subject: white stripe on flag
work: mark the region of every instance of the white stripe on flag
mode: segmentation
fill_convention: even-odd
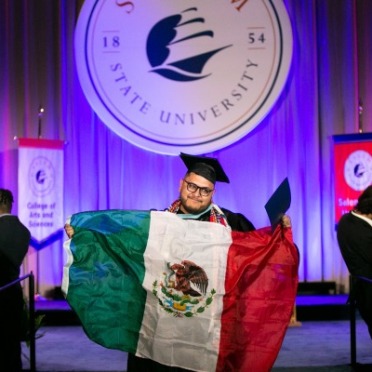
[[[145,253],[145,259],[146,273],[144,281],[144,286],[148,292],[144,316],[137,349],[138,356],[154,359],[160,363],[200,371],[214,370],[217,363],[221,324],[220,321],[223,305],[226,263],[229,248],[231,244],[231,234],[229,229],[217,223],[183,220],[171,213],[157,212],[152,212],[148,243]],[[162,293],[161,289],[165,287],[168,293],[183,293],[170,289],[168,279],[174,279],[168,265],[179,264],[186,259],[201,267],[208,276],[208,286],[205,296],[190,298],[194,300],[200,298],[198,305],[188,304],[188,310],[180,309],[180,302],[168,297]],[[209,305],[208,298],[213,300]],[[157,295],[152,294],[155,290]]]

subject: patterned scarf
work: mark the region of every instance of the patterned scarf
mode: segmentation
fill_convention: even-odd
[[[209,221],[212,222],[221,224],[227,227],[230,227],[227,221],[226,217],[222,211],[216,204],[212,203],[209,208],[205,211],[198,215],[194,215],[190,214],[190,215],[185,214],[185,215],[180,214],[180,216],[185,216],[182,218],[189,219],[198,219],[201,215],[205,214],[209,209],[210,212]],[[166,211],[177,214],[179,211],[181,203],[181,199],[177,199],[177,200],[173,202],[169,208]]]

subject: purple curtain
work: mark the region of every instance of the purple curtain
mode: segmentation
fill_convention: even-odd
[[[292,23],[294,38],[294,56],[289,78],[281,97],[270,113],[253,131],[234,144],[208,155],[218,157],[231,179],[230,185],[218,185],[215,202],[231,210],[243,213],[259,228],[269,224],[264,205],[271,194],[284,178],[288,177],[292,191],[292,204],[288,214],[292,217],[294,238],[300,250],[300,281],[334,280],[341,290],[347,282],[348,273],[340,255],[335,235],[332,148],[332,134],[358,133],[360,125],[365,133],[372,130],[372,73],[368,63],[372,58],[372,2],[368,0],[284,0]],[[83,0],[0,0],[0,187],[10,188],[18,198],[17,173],[18,161],[16,137],[38,137],[38,111],[40,104],[46,108],[42,121],[42,138],[66,140],[65,155],[64,213],[66,217],[80,211],[117,208],[134,209],[166,208],[178,195],[178,184],[185,170],[180,158],[152,153],[133,146],[110,131],[91,109],[80,87],[75,67],[73,41],[75,25]],[[42,289],[60,285],[64,260],[62,241],[43,249],[39,254],[39,283]],[[363,114],[359,114],[359,102],[363,102]]]

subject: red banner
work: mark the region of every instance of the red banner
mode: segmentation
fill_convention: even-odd
[[[334,164],[335,186],[335,219],[337,224],[341,216],[351,210],[357,204],[357,200],[363,190],[372,184],[372,133],[360,133],[362,134],[338,135],[333,136],[334,144]]]

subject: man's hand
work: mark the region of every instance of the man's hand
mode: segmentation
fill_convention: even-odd
[[[284,214],[281,220],[281,223],[282,227],[286,228],[287,227],[291,227],[291,221],[289,216],[285,215]]]
[[[72,226],[69,224],[65,224],[64,228],[67,235],[70,239],[72,238],[74,234],[74,230]]]

